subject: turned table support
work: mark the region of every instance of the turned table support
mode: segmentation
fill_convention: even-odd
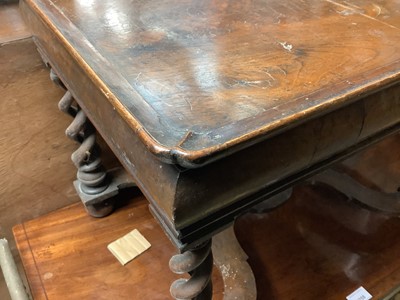
[[[135,186],[131,178],[123,168],[118,168],[107,171],[102,164],[101,155],[101,150],[96,141],[96,129],[87,117],[85,113],[80,107],[72,95],[55,72],[50,68],[50,79],[57,85],[66,91],[64,95],[58,103],[59,110],[73,117],[74,119],[66,130],[66,136],[80,144],[79,148],[72,154],[71,159],[77,169],[77,180],[74,181],[74,186],[88,213],[94,217],[103,217],[111,213],[114,208],[114,204],[113,197],[118,194],[120,189]]]
[[[174,255],[170,260],[169,265],[172,272],[179,274],[189,273],[191,275],[190,279],[179,279],[173,282],[170,289],[171,295],[176,299],[182,300],[191,299],[202,300],[211,299],[212,295],[212,285],[211,276],[213,264],[213,258],[211,248],[211,240],[208,241],[192,249],[187,250],[180,254]]]
[[[176,299],[211,299],[212,295],[212,288],[211,275],[213,262],[220,272],[224,283],[224,300],[242,299],[243,300],[253,300],[257,298],[257,290],[254,275],[250,266],[247,261],[248,257],[240,245],[236,237],[233,224],[224,230],[216,234],[209,240],[193,248],[186,249],[180,254],[173,256],[170,261],[170,267],[171,271],[177,274],[190,273],[191,279],[177,279],[171,286],[170,293]],[[257,213],[269,211],[278,207],[288,200],[292,193],[292,189],[289,188],[269,198],[250,209],[250,213]]]

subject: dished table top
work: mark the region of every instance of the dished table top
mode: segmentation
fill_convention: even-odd
[[[400,1],[382,1],[352,0],[347,1],[315,0],[291,1],[273,0],[223,0],[219,1],[175,0],[151,1],[129,0],[26,0],[51,27],[79,63],[98,85],[104,94],[154,154],[166,157],[178,157],[189,164],[203,163],[237,150],[309,119],[329,112],[400,80]]]

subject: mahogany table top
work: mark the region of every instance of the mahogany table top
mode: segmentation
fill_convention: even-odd
[[[332,111],[400,80],[400,2],[356,0],[344,1],[319,0],[295,1],[268,0],[264,1],[214,1],[176,0],[160,1],[118,0],[106,1],[40,0],[26,0],[37,12],[45,23],[53,28],[56,37],[64,42],[72,55],[91,77],[119,113],[136,132],[149,150],[162,157],[178,156],[189,163],[203,157],[223,156],[310,119]]]

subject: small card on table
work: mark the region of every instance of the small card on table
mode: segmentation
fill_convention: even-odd
[[[145,251],[150,248],[151,245],[136,228],[134,230],[124,236],[113,242],[108,245],[107,247],[111,253],[115,256],[122,265],[124,265]]]
[[[362,286],[360,287],[352,293],[345,298],[348,300],[367,300],[372,299],[372,295]]]

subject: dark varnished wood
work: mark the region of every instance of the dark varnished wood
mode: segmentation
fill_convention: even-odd
[[[62,1],[55,3],[29,0],[21,2],[21,8],[35,35],[36,42],[64,83],[121,161],[134,177],[138,185],[152,204],[156,213],[179,247],[205,237],[233,220],[238,213],[263,199],[268,195],[372,142],[398,128],[400,111],[400,89],[398,85],[386,86],[397,81],[396,56],[396,30],[357,13],[344,17],[335,11],[333,3],[287,4],[291,9],[282,4],[270,3],[278,6],[288,14],[283,28],[290,33],[297,27],[308,29],[306,22],[320,22],[322,28],[334,24],[335,30],[326,30],[326,36],[316,45],[317,37],[305,39],[304,43],[309,45],[310,55],[303,55],[300,71],[293,75],[293,82],[275,87],[288,97],[291,91],[292,102],[281,100],[292,107],[278,106],[281,116],[286,116],[281,128],[281,135],[272,129],[267,134],[274,137],[261,141],[263,130],[251,141],[254,145],[233,154],[238,148],[232,147],[221,153],[227,157],[197,169],[185,170],[169,163],[182,164],[189,167],[198,166],[216,158],[206,151],[195,160],[189,161],[171,148],[166,152],[145,138],[153,129],[135,123],[139,117],[148,118],[157,123],[159,133],[167,130],[170,137],[175,131],[156,122],[172,114],[166,109],[162,116],[148,116],[155,111],[148,107],[153,97],[133,97],[139,92],[129,82],[129,77],[121,67],[116,75],[113,71],[118,64],[110,64],[106,58],[125,60],[126,69],[131,68],[132,53],[125,53],[124,57],[117,53],[125,48],[122,41],[136,45],[129,30],[113,37],[122,39],[121,44],[109,43],[109,39],[96,39],[96,48],[86,39],[84,29],[98,32],[82,24],[83,13],[102,15],[101,11],[113,11],[125,1],[101,2],[84,11],[77,8],[74,15],[70,11],[77,2]],[[253,128],[251,122],[269,126],[274,119],[264,120],[261,113],[245,126],[238,121],[228,129],[229,134],[236,134],[235,143],[249,136],[239,133],[244,129]],[[285,50],[280,43],[273,58],[265,63],[278,64],[281,59],[287,60],[294,50]],[[170,80],[172,74],[188,74],[178,68],[165,68],[156,79]],[[306,94],[304,78],[313,83],[314,96],[307,95],[301,102],[297,96],[296,88]],[[346,40],[347,31],[337,33],[344,25],[348,17],[355,29],[350,33],[357,42],[357,48],[351,39]],[[157,64],[153,60],[158,48],[139,47],[143,53],[147,49],[152,59],[147,60],[149,71]],[[303,112],[294,114],[304,122],[295,128],[287,115],[292,113],[294,108]],[[370,34],[368,29],[371,24],[378,26],[385,36],[385,40]],[[348,50],[349,66],[343,64],[335,68],[329,65],[332,59],[338,64],[344,59],[343,48]],[[227,30],[216,37],[232,44],[238,42]],[[233,47],[228,47],[237,57],[237,65],[248,59],[244,52],[235,52]],[[259,87],[247,86],[249,104],[253,94],[262,91]],[[278,20],[264,27],[273,35],[280,24]],[[229,28],[240,14],[233,2],[226,7],[235,11]],[[197,97],[199,93],[188,86],[184,97]],[[373,52],[373,59],[361,63],[358,58]],[[175,10],[179,14],[189,3],[184,3]],[[309,110],[321,117],[310,120]],[[243,11],[249,12],[253,4],[243,5]],[[132,111],[125,110],[124,106],[129,99]],[[129,4],[123,12],[128,13],[135,5]],[[115,47],[114,51],[100,54],[111,46]],[[200,113],[197,123],[205,122],[208,118],[203,119]],[[315,96],[323,105],[317,104],[311,100]],[[196,18],[189,18],[196,30]],[[262,43],[252,35],[256,46]],[[242,30],[247,30],[247,23],[242,22]],[[167,14],[164,18],[165,26],[169,25]],[[268,94],[264,94],[266,103],[270,102]],[[307,16],[302,13],[306,8],[310,11]],[[209,105],[205,102],[203,110],[208,110]],[[223,149],[230,143],[224,143],[219,150]],[[65,22],[70,14],[72,22]],[[324,83],[323,76],[328,76],[328,81]],[[199,13],[203,4],[197,4]],[[154,88],[151,93],[156,93],[160,89]],[[166,96],[164,102],[173,101]],[[139,41],[143,36],[136,32]],[[256,58],[257,48],[252,47]],[[210,9],[220,7],[210,4]],[[333,42],[340,40],[340,47]],[[272,10],[265,13],[267,19]],[[254,62],[253,68],[261,66]],[[109,5],[114,9],[104,10]],[[210,55],[215,51],[209,48]],[[103,68],[97,69],[99,63]],[[338,98],[341,93],[346,95]]]
[[[362,284],[373,295],[373,299],[381,299],[399,284],[400,280],[399,264],[397,260],[399,243],[397,237],[397,232],[400,228],[399,218],[360,207],[357,202],[351,201],[344,195],[325,185],[311,186],[304,185],[295,187],[290,200],[279,209],[265,214],[248,214],[239,218],[235,226],[236,235],[249,256],[249,261],[256,275],[259,299],[299,299],[297,298],[315,300],[323,299],[330,300],[343,299]],[[400,156],[397,150],[400,145],[399,135],[394,135],[343,162],[348,168],[347,172],[371,188],[391,193],[397,191],[400,181]]]
[[[80,15],[80,10],[69,10],[78,1],[22,1],[23,11],[35,34],[34,38],[44,57],[55,70],[125,166],[131,172],[151,203],[155,213],[179,248],[184,249],[208,239],[243,211],[272,194],[398,129],[400,107],[398,77],[398,31],[396,26],[355,10],[341,11],[334,2],[271,3],[271,7],[278,6],[284,14],[271,22],[270,11],[254,9],[253,4],[242,2],[239,8],[230,1],[226,8],[233,23],[225,22],[222,28],[234,28],[233,32],[213,32],[207,15],[205,23],[199,22],[205,3],[195,4],[195,13],[187,9],[188,3],[181,3],[174,8],[174,18],[165,16],[157,10],[172,11],[164,3],[152,8],[162,19],[153,18],[154,24],[161,24],[165,34],[155,41],[141,32],[133,32],[140,44],[138,53],[136,41],[125,36],[135,49],[126,48],[112,39],[118,35],[111,34],[91,40],[101,28],[91,35],[80,24],[89,20]],[[228,52],[221,56],[217,46],[206,50],[208,54],[217,56],[218,76],[204,83],[196,75],[213,76],[214,66],[204,59],[204,46],[210,46],[209,41],[219,41]],[[234,19],[243,12],[252,17],[256,10],[266,14],[258,18],[267,21],[255,35],[252,20],[250,29],[246,19]],[[202,39],[202,25],[210,30],[204,32],[204,42],[200,46],[200,54],[187,55]],[[143,73],[128,73],[130,61],[135,58]],[[293,41],[268,40],[276,34],[295,36]],[[271,46],[273,57],[259,55],[264,46]],[[278,85],[252,77],[258,71]],[[271,72],[269,63],[285,70],[279,75]],[[295,52],[298,42],[305,42],[304,52]],[[172,92],[164,87],[178,77],[178,84],[174,81]],[[110,23],[108,30],[118,29],[119,23]],[[181,18],[183,7],[192,18]],[[112,3],[104,13],[119,5],[122,1]],[[236,101],[235,95],[246,96],[244,102]],[[300,66],[297,75],[293,73],[292,64]],[[188,65],[195,66],[193,74],[185,69]],[[95,19],[103,20],[99,9]],[[270,99],[274,92],[282,98]],[[221,8],[218,2],[208,8]],[[247,46],[241,42],[251,37]],[[181,26],[177,31],[172,20]],[[86,27],[94,28],[103,21]],[[202,167],[186,170],[181,167]],[[210,67],[201,74],[204,65]],[[275,99],[277,105],[268,106]],[[250,52],[256,60],[249,59]],[[179,84],[181,76],[185,85]],[[105,1],[98,5],[108,6]],[[202,105],[193,108],[193,103]],[[260,36],[268,39],[259,41]],[[167,108],[168,104],[177,108]]]
[[[330,1],[307,1],[303,2],[281,1],[165,1],[146,3],[139,1],[75,1],[27,0],[26,2],[43,20],[100,90],[103,97],[107,99],[153,153],[169,161],[176,161],[187,166],[204,163],[216,155],[223,156],[284,129],[352,102],[361,96],[394,83],[399,79],[400,33],[395,21],[387,24],[352,7]],[[380,6],[389,12],[393,20],[399,17],[399,4],[395,1],[381,1]],[[48,41],[40,40],[46,49]]]
[[[300,186],[295,188],[291,200],[278,210],[262,214],[248,214],[238,218],[235,228],[237,237],[249,256],[251,266],[256,275],[258,299],[285,300],[289,299],[326,300],[343,299],[362,284],[376,299],[380,299],[400,282],[400,262],[398,258],[400,247],[397,236],[400,232],[400,223],[398,218],[360,208],[357,204],[348,201],[345,196],[325,186]],[[131,202],[106,219],[94,219],[87,216],[80,203],[14,227],[14,232],[35,299],[65,299],[137,299],[165,299],[169,283],[175,276],[162,271],[174,249],[149,214],[143,196],[134,196]],[[123,268],[104,246],[109,242],[136,227],[154,244],[149,250]],[[376,150],[386,154],[382,160],[394,167],[399,165],[400,161],[392,151],[388,151],[389,146],[400,146],[397,137],[385,141],[370,151],[354,158],[349,163],[362,162],[362,166],[354,171],[371,173],[379,172],[379,176],[372,176],[371,180],[378,182],[386,176],[391,176],[388,180],[399,179],[400,173],[384,167],[374,168],[374,159],[368,159]],[[214,299],[222,299],[222,283],[218,273],[214,273]],[[222,267],[233,278],[236,271],[234,263]],[[232,288],[240,288],[236,283]]]
[[[258,2],[188,2],[151,5],[120,1],[85,2],[86,10],[75,1],[26,0],[21,2],[21,8],[34,33],[34,38],[41,52],[134,179],[151,204],[153,212],[178,247],[184,249],[200,243],[233,221],[236,216],[271,195],[399,129],[400,103],[400,87],[398,83],[398,30],[359,12],[340,14],[336,9],[343,6],[330,2],[270,2],[267,10]],[[204,65],[208,66],[201,90],[191,82],[187,65],[199,71]],[[248,79],[256,73],[276,80],[276,86],[249,84]],[[234,115],[236,94],[247,99]],[[191,51],[197,46],[200,53],[189,56],[182,53]],[[213,56],[216,63],[210,67],[204,59]],[[129,22],[118,21],[121,14],[129,16]],[[255,114],[242,118],[250,106]],[[161,32],[159,37],[148,34],[156,29]],[[258,113],[261,103],[265,105],[263,113]],[[273,101],[270,97],[274,92],[278,98]],[[261,20],[256,31],[255,20]],[[230,82],[229,88],[220,82]],[[223,134],[212,135],[222,129]],[[277,33],[283,41],[275,39]],[[219,76],[212,77],[216,69]],[[164,87],[168,82],[172,90]],[[371,26],[379,31],[371,32]],[[183,89],[183,95],[175,89]],[[284,70],[273,72],[278,67]]]
[[[259,299],[288,300],[286,299],[329,300],[344,299],[361,285],[373,295],[373,299],[381,299],[400,283],[400,265],[398,260],[399,242],[397,237],[400,229],[399,218],[364,209],[349,201],[341,194],[327,187],[302,187],[295,188],[291,200],[279,209],[265,214],[247,214],[238,219],[235,228],[238,238],[249,257],[249,262],[253,269],[257,283]]]
[[[340,0],[336,3],[341,7],[337,11],[342,15],[347,15],[356,13],[372,19],[382,23],[390,27],[398,29],[400,28],[400,18],[398,17],[399,11],[399,4],[395,1],[389,1],[381,0],[377,1],[359,0],[346,1],[344,0]],[[376,29],[372,29],[373,31]]]

